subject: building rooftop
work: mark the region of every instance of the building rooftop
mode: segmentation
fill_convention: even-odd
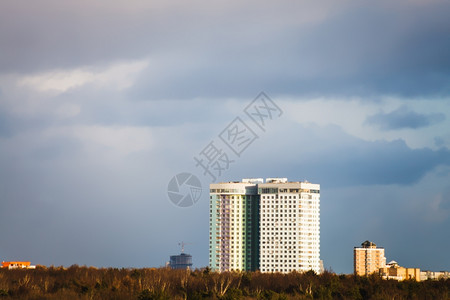
[[[395,261],[393,260],[391,261],[385,265],[389,266],[394,266],[399,264]]]
[[[384,249],[384,247],[376,247],[378,246],[374,243],[367,240],[360,245],[362,246],[355,246],[354,249]]]
[[[262,178],[244,178],[240,181],[236,181],[220,182],[217,184],[236,183],[249,183],[253,184],[272,183],[311,183],[307,180],[301,181],[288,181],[288,178],[266,178],[265,180]]]

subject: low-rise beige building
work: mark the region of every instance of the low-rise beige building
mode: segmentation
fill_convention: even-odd
[[[361,244],[361,247],[354,247],[354,272],[356,275],[365,276],[375,273],[379,272],[379,268],[384,268],[386,263],[384,248],[380,247],[377,247],[375,243],[368,241],[366,241]]]
[[[405,280],[413,280],[420,281],[421,279],[421,273],[419,268],[406,268],[399,266],[397,262],[395,261],[390,261],[384,268],[380,268],[379,271],[380,276],[384,279],[392,279],[400,281]]]

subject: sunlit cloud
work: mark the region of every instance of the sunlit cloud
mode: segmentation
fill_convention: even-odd
[[[102,69],[98,67],[85,67],[67,70],[60,70],[48,71],[39,74],[26,76],[18,80],[18,85],[28,87],[43,92],[54,92],[61,93],[73,88],[77,88],[89,84],[96,85],[102,87],[109,86],[119,90],[123,90],[132,86],[135,78],[138,74],[148,66],[148,60],[141,60],[132,62],[120,63],[116,63]]]

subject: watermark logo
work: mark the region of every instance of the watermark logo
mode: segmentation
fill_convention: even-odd
[[[243,118],[238,116],[212,140],[193,158],[195,162],[195,167],[200,169],[203,176],[207,176],[214,182],[218,180],[241,156],[246,149],[259,137],[257,133],[265,133],[267,125],[273,120],[281,116],[283,111],[262,91],[254,100],[245,107]],[[191,173],[180,173],[171,179],[168,186],[168,191],[169,199],[176,205],[182,207],[189,207],[196,203],[200,198],[202,186],[199,179]],[[180,190],[180,186],[189,181],[188,187],[183,194]]]
[[[200,198],[202,192],[202,188],[200,180],[194,175],[190,173],[184,172],[186,173],[180,173],[173,177],[169,182],[167,190],[169,198],[176,206],[183,207],[187,207],[191,206],[197,202]]]

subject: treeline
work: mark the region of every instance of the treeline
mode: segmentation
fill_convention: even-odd
[[[212,272],[207,269],[191,271],[165,269],[119,269],[115,268],[99,269],[91,267],[80,267],[75,265],[68,268],[56,267],[38,267],[34,270],[14,270],[0,269],[0,299],[21,299],[25,300],[66,299],[134,299],[138,300],[159,299],[316,299],[450,299],[450,279],[424,282],[383,280],[377,276],[365,277],[350,275],[339,275],[329,272],[317,275],[313,272],[282,274],[263,274],[259,272],[234,272],[220,273]]]

